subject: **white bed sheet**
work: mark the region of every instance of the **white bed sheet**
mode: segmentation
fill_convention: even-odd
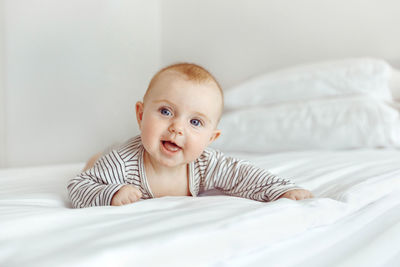
[[[315,198],[299,201],[280,199],[274,202],[264,203],[229,196],[206,194],[201,197],[167,197],[143,201],[120,207],[97,207],[82,209],[71,209],[67,196],[66,186],[68,179],[77,174],[84,164],[76,164],[0,170],[0,266],[231,266],[368,266],[400,266],[400,150],[380,150],[319,151],[293,152],[266,155],[256,154],[237,154],[275,173],[290,178],[300,185],[314,192]]]

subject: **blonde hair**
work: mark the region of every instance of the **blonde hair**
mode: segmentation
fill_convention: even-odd
[[[204,68],[196,64],[190,63],[176,63],[178,64],[173,64],[165,67],[160,70],[155,74],[151,80],[144,96],[144,100],[148,94],[150,90],[161,74],[167,71],[174,71],[183,75],[187,79],[194,82],[201,83],[205,83],[210,82],[215,84],[218,88],[220,92],[222,100],[221,112],[223,108],[223,91],[220,85],[212,74]]]

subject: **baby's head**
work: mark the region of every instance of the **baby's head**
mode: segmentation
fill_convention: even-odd
[[[172,167],[191,162],[198,158],[206,147],[220,136],[220,132],[217,127],[223,108],[223,92],[215,78],[206,70],[198,65],[187,63],[182,63],[169,66],[161,70],[153,77],[145,94],[142,102],[136,102],[136,113],[143,145],[150,158],[163,165]]]

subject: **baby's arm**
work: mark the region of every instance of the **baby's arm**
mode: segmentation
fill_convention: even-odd
[[[125,167],[123,161],[115,150],[98,159],[99,154],[90,159],[85,169],[88,169],[69,181],[68,188],[69,196],[75,208],[80,208],[92,206],[97,206],[112,205],[114,196],[116,197],[114,204],[126,202],[125,195],[126,197],[126,188],[120,193],[121,188],[128,184],[125,178]],[[135,195],[140,196],[142,195],[135,191]],[[127,198],[131,197],[130,192]]]
[[[128,204],[135,202],[141,198],[142,194],[140,190],[135,187],[131,185],[123,185],[114,195],[112,198],[111,203],[112,206],[118,206]],[[100,159],[103,154],[101,153],[97,153],[90,158],[83,169],[83,171],[86,171],[94,167],[95,163]]]
[[[215,188],[220,190],[227,194],[235,196],[247,198],[260,201],[273,201],[282,197],[300,200],[305,198],[312,197],[311,192],[296,185],[291,181],[287,179],[283,179],[274,175],[266,170],[253,165],[246,161],[226,156],[222,152],[210,150],[207,174],[205,180],[205,190]]]

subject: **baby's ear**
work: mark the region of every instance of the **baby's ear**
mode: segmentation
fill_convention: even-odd
[[[141,128],[141,124],[143,116],[144,105],[143,102],[138,101],[136,104],[135,109],[136,107],[136,113],[137,121],[139,126],[139,130]]]
[[[209,144],[210,144],[218,138],[219,138],[220,134],[221,134],[221,130],[216,129],[215,131],[214,129],[214,131],[211,137],[210,136],[210,140]]]

